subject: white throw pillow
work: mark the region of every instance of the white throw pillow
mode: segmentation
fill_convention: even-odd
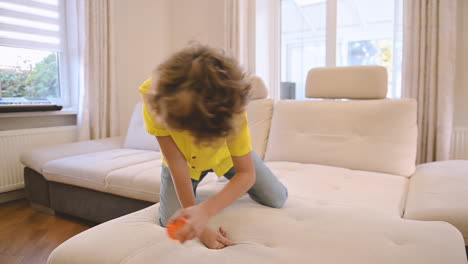
[[[123,147],[125,148],[146,150],[159,151],[160,149],[155,136],[151,135],[146,131],[143,116],[143,103],[139,102],[135,107],[132,116],[127,132],[127,133]]]

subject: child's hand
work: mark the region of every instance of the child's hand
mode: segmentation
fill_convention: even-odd
[[[219,231],[219,233],[214,231],[207,227],[199,237],[200,240],[207,248],[212,249],[221,249],[225,247],[235,245],[235,243],[231,242],[227,237],[227,233],[220,226]]]
[[[180,231],[175,234],[175,238],[182,243],[188,240],[190,240],[200,236],[204,230],[209,219],[209,215],[203,207],[199,205],[193,205],[195,206],[188,207],[180,210],[176,213],[169,219],[168,223],[172,223],[177,219],[183,218],[186,222],[184,226]]]

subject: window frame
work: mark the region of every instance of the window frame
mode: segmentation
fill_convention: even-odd
[[[74,96],[73,97],[74,92],[71,88],[70,81],[71,71],[70,66],[70,60],[68,42],[68,30],[66,6],[66,0],[57,0],[58,19],[58,23],[60,30],[59,38],[60,40],[60,51],[50,51],[56,53],[57,55],[58,72],[59,92],[60,96],[56,99],[63,106],[62,110],[71,111],[75,111],[76,107],[76,102],[73,100]],[[24,48],[23,46],[11,44],[6,47],[19,48]],[[32,48],[32,47],[28,49],[33,49],[40,50],[39,48]],[[18,107],[22,107],[19,104]]]
[[[326,20],[325,25],[326,29],[325,40],[325,48],[326,50],[324,67],[337,67],[338,19],[338,0],[324,0],[326,7]],[[396,44],[399,39],[401,41],[402,35],[401,37],[402,32],[397,30],[403,26],[401,25],[403,12],[401,10],[402,0],[393,0],[394,2],[395,8],[392,45],[393,49],[392,57],[394,66],[399,64],[400,73],[402,72],[402,64],[400,60],[396,63],[398,55],[395,51],[397,47]],[[278,68],[280,69],[276,76],[282,76],[282,59],[288,58],[282,55],[281,30],[281,23],[272,23],[268,29],[274,32],[279,32],[278,45],[273,47],[274,51],[271,55],[275,57],[272,61],[279,61],[279,67],[272,65],[269,67],[273,69]],[[275,84],[270,86],[272,99],[276,100],[280,100],[280,87],[281,77]],[[278,11],[277,21],[281,21],[282,16],[281,11],[281,0],[271,1],[272,3]],[[392,98],[401,98],[401,90],[393,89],[389,89],[388,95]],[[395,74],[394,74],[391,81],[394,89],[396,83],[401,80],[401,74],[399,81]]]
[[[58,0],[59,20],[59,26],[61,27],[61,31],[60,42],[62,47],[58,57],[60,92],[61,101],[64,109],[70,110],[76,106],[71,99],[72,98],[71,94],[72,94],[70,82],[70,78],[71,72],[69,68],[70,63],[69,62],[70,60],[68,46],[68,26],[66,14],[66,0]]]

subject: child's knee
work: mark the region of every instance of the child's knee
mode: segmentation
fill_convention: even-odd
[[[283,194],[279,196],[274,199],[271,207],[276,208],[282,208],[286,202],[288,198],[288,191],[286,187]]]
[[[159,218],[159,222],[161,227],[166,227],[167,221],[167,220],[162,221],[164,220],[160,217]]]
[[[263,205],[273,208],[282,208],[286,202],[288,198],[288,191],[286,187],[283,188],[285,189],[281,192],[277,192],[266,194],[268,195],[257,196],[254,194],[250,194],[250,197],[254,200]]]
[[[169,219],[172,215],[168,215],[171,214],[166,210],[161,210],[160,208],[159,215],[159,222],[161,227],[166,227]]]

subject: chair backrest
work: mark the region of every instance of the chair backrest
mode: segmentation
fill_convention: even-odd
[[[357,98],[376,98],[368,100],[336,100],[280,101],[275,104],[272,119],[265,160],[270,161],[285,161],[326,165],[359,170],[379,172],[409,177],[415,170],[416,147],[417,141],[416,102],[409,99],[397,100],[381,99],[386,92],[387,81],[386,74],[382,74],[380,67],[375,66],[380,69],[358,68],[344,70],[340,68],[321,69],[313,74],[309,73],[306,87],[308,96],[319,96],[327,98],[341,98],[352,97],[352,91],[359,91]],[[356,75],[365,74],[368,78],[360,78],[353,81],[345,81],[353,76],[350,72],[354,71]],[[366,80],[371,80],[378,92],[372,90]],[[327,86],[332,87],[327,95]],[[319,77],[320,81],[310,79]],[[315,94],[314,89],[321,91]],[[340,84],[343,88],[340,93]]]

